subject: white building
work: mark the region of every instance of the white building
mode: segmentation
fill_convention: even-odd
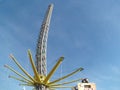
[[[73,87],[72,90],[96,90],[96,86],[95,83],[78,83],[77,86]]]

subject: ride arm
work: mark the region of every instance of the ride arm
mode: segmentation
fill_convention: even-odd
[[[39,75],[36,68],[34,63],[33,60],[32,55],[29,49],[28,51],[28,55],[30,60],[30,64],[31,63],[34,74],[34,75],[39,82],[41,82],[40,79]]]
[[[45,85],[54,73],[61,63],[63,61],[64,57],[60,57],[58,61],[52,69],[47,76],[44,81],[44,83]]]
[[[9,76],[9,78],[12,78],[19,81],[26,83],[31,83],[31,82],[24,80],[20,78],[18,78],[14,76]]]
[[[15,58],[13,55],[10,55],[11,58],[16,64],[24,73],[26,75],[34,82],[36,82],[36,81],[34,78],[33,79],[31,75],[27,73],[27,72],[19,63]]]
[[[47,84],[49,85],[53,84],[62,80],[66,78],[71,76],[76,73],[83,70],[83,68],[80,68],[76,70],[71,73],[60,78],[49,83]]]
[[[54,87],[51,86],[50,88],[72,88],[74,86],[52,86]]]
[[[73,80],[71,81],[58,84],[49,85],[52,86],[59,86],[72,83],[82,80],[83,79],[76,79],[78,80]]]
[[[34,84],[18,84],[21,86],[34,86]]]
[[[3,66],[7,68],[16,74],[24,79],[29,82],[33,83],[34,82],[30,80],[15,70],[11,67],[7,65],[5,65]]]

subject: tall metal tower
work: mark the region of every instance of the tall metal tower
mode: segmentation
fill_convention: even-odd
[[[36,54],[36,67],[39,74],[46,76],[47,74],[47,68],[46,70],[47,66],[46,61],[46,57],[47,43],[48,34],[50,22],[51,17],[53,8],[53,4],[50,4],[48,7],[46,14],[42,23],[39,36],[37,45]],[[44,86],[42,85],[36,88],[38,90],[46,90]]]

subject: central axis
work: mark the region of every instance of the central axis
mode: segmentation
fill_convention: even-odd
[[[49,28],[51,17],[53,8],[53,4],[50,4],[48,7],[48,9],[45,16],[41,26],[40,32],[37,45],[36,54],[36,65],[38,73],[44,76],[48,75],[47,74],[47,68],[46,57],[47,45],[47,41]],[[43,85],[41,85],[35,88],[38,90],[46,90],[46,89]]]

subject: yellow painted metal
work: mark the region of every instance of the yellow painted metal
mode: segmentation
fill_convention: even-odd
[[[58,83],[58,82],[71,76],[78,72],[83,70],[83,68],[80,68],[67,75],[64,76],[53,81],[50,81],[50,79],[54,74],[54,73],[61,63],[63,61],[64,57],[60,57],[58,61],[54,66],[47,76],[39,75],[34,63],[31,52],[29,51],[31,50],[28,50],[28,54],[30,61],[34,74],[33,78],[26,70],[25,72],[25,70],[14,57],[13,55],[10,56],[12,59],[23,72],[27,77],[26,77],[15,70],[10,66],[6,65],[4,66],[19,76],[21,77],[19,78],[12,76],[9,77],[17,80],[21,82],[22,82],[24,83],[19,85],[31,86],[35,87],[39,85],[42,85],[48,87],[49,89],[62,88],[70,88],[73,86],[66,86],[64,85],[79,81],[80,80],[82,79],[73,80],[68,82]]]
[[[34,86],[34,84],[18,84],[21,86]]]
[[[65,57],[60,57],[58,61],[52,69],[47,76],[44,81],[45,84],[49,82],[48,81],[54,73],[63,60],[64,58]]]
[[[25,74],[34,82],[35,82],[37,81],[33,78],[32,77],[29,73],[28,75],[28,73],[19,63],[15,58],[13,55],[10,55],[11,58],[16,64],[24,73]]]
[[[32,83],[34,82],[30,80],[15,70],[11,67],[6,64],[7,65],[3,65],[10,70],[15,73],[19,76],[26,80],[27,81]]]
[[[14,76],[9,76],[9,78],[12,78],[25,83],[31,83],[27,81],[20,78],[18,78]]]
[[[81,80],[83,79],[76,79],[78,80],[73,80],[71,81],[58,84],[49,85],[52,86],[58,86],[68,84],[80,81]]]
[[[55,87],[50,87],[53,88],[72,88],[74,86],[53,86]]]
[[[71,73],[58,79],[53,81],[49,83],[48,84],[48,85],[58,82],[64,79],[73,75],[78,72],[83,70],[83,68],[80,68]]]
[[[30,51],[31,50],[28,50],[29,60],[30,58],[30,63],[31,63],[34,74],[34,76],[36,80],[37,81],[41,82],[40,79],[39,75],[36,68],[34,63],[33,60],[32,55]]]

